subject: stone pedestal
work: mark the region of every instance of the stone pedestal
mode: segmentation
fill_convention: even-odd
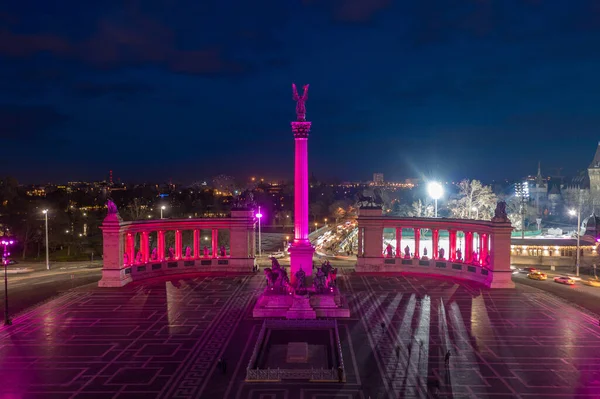
[[[293,300],[292,305],[286,313],[286,319],[316,319],[317,316],[315,310],[311,306],[310,302],[310,298],[307,294],[306,296],[300,295],[293,295]]]
[[[493,271],[492,280],[489,287],[494,289],[501,288],[515,288],[515,284],[512,280],[512,271]]]
[[[268,287],[258,299],[253,311],[253,317],[271,317],[293,319],[314,319],[317,317],[336,318],[340,317],[350,317],[349,309],[343,295],[336,289],[332,292],[320,294],[315,293],[312,289],[308,289],[307,295],[273,294]]]
[[[296,282],[295,274],[302,268],[305,273],[308,281],[312,275],[313,265],[313,255],[315,251],[314,247],[312,245],[303,243],[293,243],[288,250],[290,254],[290,280],[293,286]]]

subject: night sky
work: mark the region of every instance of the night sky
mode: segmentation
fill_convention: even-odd
[[[0,6],[0,127],[3,155],[0,159],[3,175],[12,175],[24,182],[106,179],[109,169],[124,181],[172,181],[192,182],[221,173],[242,177],[254,174],[272,178],[293,177],[293,139],[289,123],[295,116],[290,83],[311,83],[306,118],[314,123],[309,142],[310,169],[318,178],[370,179],[373,172],[384,172],[386,179],[427,176],[455,179],[463,177],[490,179],[517,178],[536,171],[538,159],[547,173],[551,167],[564,167],[563,174],[588,167],[600,136],[600,2],[592,0],[427,0],[409,1],[375,0],[148,0],[135,1],[27,0],[2,2]]]

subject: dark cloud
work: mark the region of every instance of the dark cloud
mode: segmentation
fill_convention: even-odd
[[[324,0],[304,0],[303,4],[310,6],[315,6],[324,7],[331,15],[334,21],[346,23],[356,23],[360,24],[370,22],[381,12],[393,4],[391,0]]]
[[[101,69],[112,69],[135,66],[154,65],[165,68],[173,72],[196,75],[227,76],[242,74],[251,71],[249,65],[227,57],[222,49],[214,46],[197,49],[181,49],[177,48],[173,31],[154,19],[138,13],[133,13],[124,18],[113,19],[105,18],[100,20],[94,33],[88,38],[78,42],[54,34],[44,33],[31,34],[17,33],[6,30],[0,31],[0,55],[17,58],[28,57],[41,53],[47,52],[57,56],[80,61]]]
[[[59,127],[65,124],[69,118],[56,110],[54,107],[48,106],[0,105],[0,139],[26,141],[30,140],[49,139],[48,133],[54,129]]]
[[[65,39],[56,35],[50,34],[23,34],[15,33],[5,29],[0,31],[0,54],[11,57],[27,57],[42,52],[48,52],[57,55],[68,55],[72,50],[72,45]]]
[[[153,91],[153,88],[147,85],[135,83],[104,83],[84,82],[80,82],[75,85],[74,89],[77,94],[83,97],[100,97],[108,95],[115,95],[120,97],[129,96],[147,93]]]

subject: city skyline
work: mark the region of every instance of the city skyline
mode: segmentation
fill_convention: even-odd
[[[268,2],[260,9],[240,1],[227,6],[183,1],[165,12],[159,0],[135,4],[92,5],[71,1],[57,9],[40,1],[6,4],[0,7],[0,19],[5,27],[0,36],[1,75],[0,126],[5,153],[1,164],[6,173],[24,181],[78,180],[98,178],[110,169],[120,171],[121,180],[163,180],[177,177],[184,181],[220,173],[238,176],[239,164],[248,165],[258,174],[267,175],[277,170],[281,178],[291,178],[293,170],[290,125],[295,115],[290,83],[312,84],[307,106],[308,117],[312,122],[310,172],[325,179],[367,180],[375,170],[394,180],[404,176],[436,176],[446,181],[467,177],[485,180],[515,179],[535,171],[539,160],[546,171],[559,166],[567,176],[588,166],[579,160],[592,157],[600,118],[591,106],[599,101],[597,72],[600,58],[593,49],[600,36],[597,7],[586,1],[570,6],[567,13],[560,5],[533,1],[515,1],[499,4],[485,2],[453,6],[454,13],[446,13],[443,0],[408,6],[393,2]]]

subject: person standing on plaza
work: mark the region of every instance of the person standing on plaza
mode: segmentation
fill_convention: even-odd
[[[450,350],[448,350],[445,356],[445,366],[448,367],[449,365],[450,358],[451,354]]]

